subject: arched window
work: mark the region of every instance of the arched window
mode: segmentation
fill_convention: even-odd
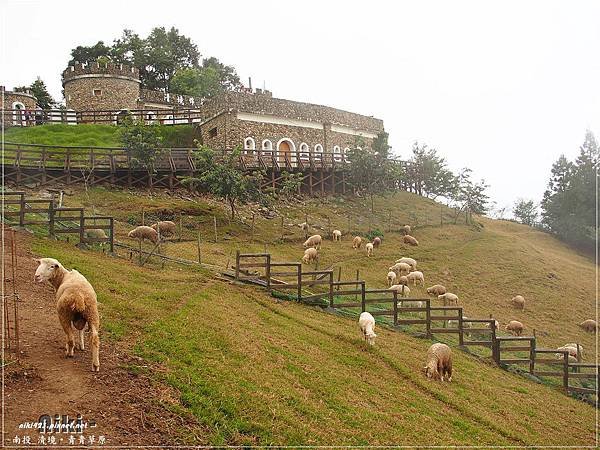
[[[308,144],[304,143],[301,143],[299,147],[300,154],[299,156],[301,160],[309,160],[309,148]]]
[[[25,110],[25,106],[23,103],[19,102],[15,102],[12,104],[13,114],[13,125],[17,125],[26,126],[27,124],[25,119],[26,119],[25,115],[22,110]]]
[[[323,151],[323,147],[321,144],[317,144],[314,148],[314,159],[320,161],[322,158]]]
[[[244,154],[253,154],[255,149],[256,149],[256,145],[254,139],[250,137],[247,137],[244,141]]]
[[[343,151],[343,160],[344,162],[348,162],[348,155],[350,151],[350,149],[349,147],[345,147]]]
[[[336,162],[341,161],[342,158],[341,153],[341,148],[337,145],[333,147],[334,159]]]
[[[264,155],[272,155],[272,153],[273,145],[271,141],[267,139],[266,139],[262,141],[262,151]]]

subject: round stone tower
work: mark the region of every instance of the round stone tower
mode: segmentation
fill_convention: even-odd
[[[62,81],[67,109],[72,109],[76,111],[85,111],[137,109],[140,96],[140,85],[139,72],[137,68],[122,64],[107,63],[107,64],[94,62],[85,64],[76,63],[65,70],[62,75]]]

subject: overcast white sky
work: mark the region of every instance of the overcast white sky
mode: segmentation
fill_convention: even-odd
[[[518,197],[541,199],[552,164],[561,153],[574,158],[588,128],[600,138],[600,1],[446,1],[359,1],[339,0],[191,2],[173,1],[30,1],[0,0],[0,83],[10,88],[29,83],[40,75],[57,99],[61,96],[60,74],[69,59],[70,50],[77,45],[89,45],[101,40],[109,44],[127,27],[145,36],[153,26],[174,26],[195,41],[204,56],[214,56],[236,67],[245,84],[250,75],[256,88],[265,84],[277,97],[328,105],[384,119],[394,152],[407,159],[412,143],[417,140],[441,151],[454,170],[467,166],[491,185],[490,193],[499,205],[510,205]]]

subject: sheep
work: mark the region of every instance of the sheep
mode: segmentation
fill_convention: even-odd
[[[567,351],[570,357],[574,357],[576,360],[578,355],[577,345],[575,344],[568,344],[566,345],[558,348],[557,350],[560,352]],[[564,358],[563,357],[563,353],[556,353],[556,357],[560,359]],[[581,346],[579,346],[579,351],[582,356],[583,351]]]
[[[305,250],[302,258],[302,262],[306,264],[309,264],[314,261],[318,261],[319,256],[317,250],[314,248],[310,247]]]
[[[427,292],[429,295],[433,295],[437,296],[442,295],[446,293],[446,288],[442,285],[437,284],[427,288]]]
[[[372,245],[373,243],[374,248],[378,248],[381,244],[381,238],[379,237],[375,237],[373,240]]]
[[[333,230],[332,234],[333,240],[334,241],[340,242],[341,240],[342,234],[340,230]]]
[[[322,237],[319,235],[312,235],[303,243],[303,247],[306,248],[312,247],[317,249],[317,250],[321,248]]]
[[[368,257],[372,256],[373,251],[374,247],[375,246],[371,243],[367,243],[365,246],[365,249]]]
[[[525,306],[525,302],[524,297],[520,295],[517,295],[511,299],[511,304],[517,309],[523,310]]]
[[[297,225],[302,229],[300,230],[304,231],[306,233],[308,233],[309,229],[309,227],[308,223],[304,222]]]
[[[108,239],[108,237],[105,232],[104,229],[100,229],[94,228],[96,229],[89,229],[85,231],[85,237],[91,239]]]
[[[177,227],[175,223],[171,221],[160,221],[150,226],[151,228],[158,231],[161,237],[173,236],[176,232]]]
[[[374,341],[377,336],[374,331],[375,325],[375,320],[373,316],[368,312],[362,312],[359,317],[359,327],[363,334],[365,341],[370,345],[374,345]]]
[[[359,236],[355,236],[353,239],[352,244],[352,248],[354,249],[358,249],[361,247],[362,243],[362,238]]]
[[[407,287],[409,282],[407,276],[399,276],[397,280],[397,284],[403,285]]]
[[[142,241],[146,239],[156,244],[158,241],[158,235],[157,231],[152,228],[148,226],[138,226],[132,230],[128,233],[128,237]]]
[[[412,236],[408,235],[404,235],[406,236],[403,236],[403,243],[408,244],[412,246],[418,246],[419,244],[418,240]]]
[[[396,280],[397,276],[395,272],[393,271],[389,271],[387,275],[388,286],[392,286]]]
[[[388,290],[396,291],[400,296],[406,297],[411,294],[410,293],[410,289],[406,286],[398,284],[389,287]]]
[[[410,265],[411,267],[411,271],[412,271],[416,270],[417,262],[417,261],[412,258],[404,257],[397,260],[395,261],[396,265],[398,263],[405,263]]]
[[[499,330],[499,322],[493,318],[494,330]],[[488,322],[489,323],[485,323],[484,326],[486,328],[490,328],[490,323]],[[490,320],[492,320],[491,318]]]
[[[407,276],[408,281],[413,281],[414,287],[418,284],[424,285],[424,276],[422,272],[418,271],[412,271],[414,272],[410,272]]]
[[[425,374],[429,379],[444,381],[444,377],[448,382],[452,382],[452,353],[450,347],[442,343],[435,343],[428,348],[426,364],[423,368]]]
[[[514,335],[519,336],[522,334],[524,327],[522,323],[518,321],[514,320],[511,320],[505,327],[506,330],[510,332]]]
[[[56,294],[56,305],[59,319],[66,336],[66,342],[65,349],[67,357],[73,357],[75,344],[73,326],[79,331],[78,346],[80,350],[85,350],[83,329],[87,322],[91,335],[92,371],[98,372],[100,368],[99,357],[99,330],[100,326],[96,294],[93,288],[86,278],[76,270],[67,271],[60,262],[52,258],[43,258],[35,261],[39,263],[34,276],[34,280],[39,283],[48,282],[54,287]]]
[[[465,329],[469,329],[472,327],[472,323],[468,321],[468,317],[466,316],[462,316],[462,326],[463,330]],[[454,329],[459,327],[459,321],[454,319],[450,319],[452,320],[447,320],[447,324],[448,328],[450,328]],[[470,333],[469,332],[465,332],[466,337],[470,337]]]
[[[444,301],[444,305],[451,304],[458,305],[459,297],[455,294],[447,292],[445,294],[439,295],[438,294],[438,299]]]
[[[397,275],[407,274],[410,273],[410,269],[411,267],[409,264],[405,263],[397,263],[387,269],[396,272]]]
[[[410,225],[404,225],[401,229],[401,230],[404,234],[405,235],[410,235],[411,231],[411,229]]]
[[[597,331],[597,324],[595,320],[591,319],[588,319],[579,324],[579,325],[583,330],[587,332],[594,333]]]

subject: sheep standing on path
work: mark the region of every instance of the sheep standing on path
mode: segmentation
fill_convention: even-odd
[[[161,237],[165,237],[172,236],[176,234],[177,227],[175,223],[171,221],[160,221],[150,226],[151,228],[158,231]]]
[[[333,240],[334,241],[340,242],[341,240],[342,234],[340,230],[333,230],[332,234]]]
[[[34,278],[36,282],[42,283],[47,281],[55,288],[57,302],[56,306],[60,322],[66,335],[66,344],[65,348],[67,357],[73,357],[75,345],[73,327],[79,330],[78,348],[84,351],[84,328],[87,323],[91,332],[92,362],[92,371],[98,372],[100,367],[99,360],[99,316],[97,308],[97,298],[94,289],[84,276],[75,270],[69,271],[64,268],[60,262],[52,258],[43,258],[38,261],[39,265],[36,270]]]
[[[321,246],[322,241],[322,237],[319,235],[312,235],[303,243],[303,247],[306,248],[312,247],[318,250]]]
[[[158,242],[158,234],[156,230],[148,226],[138,226],[132,230],[128,233],[128,237],[141,241],[145,239],[150,241],[155,244]]]
[[[423,369],[427,377],[434,380],[446,381],[451,382],[453,372],[452,365],[453,359],[451,349],[446,344],[440,343],[435,343],[428,348],[426,364]]]
[[[517,295],[511,299],[511,304],[517,309],[523,310],[525,306],[525,302],[524,297],[520,295]]]
[[[518,321],[514,320],[512,320],[506,325],[505,329],[510,332],[514,335],[519,336],[523,333],[524,327],[522,323]]]
[[[393,271],[389,271],[387,275],[387,278],[388,286],[392,286],[395,282],[397,277],[395,272]]]
[[[374,247],[372,243],[368,243],[365,245],[365,249],[368,257],[371,257],[373,252],[373,249]]]
[[[408,235],[404,235],[406,236],[403,236],[403,242],[412,246],[418,246],[419,244],[418,240],[412,236]]]
[[[306,264],[310,264],[311,262],[319,260],[318,259],[318,253],[316,249],[311,247],[306,249],[302,258],[302,262]]]
[[[375,237],[373,240],[372,245],[373,243],[374,248],[379,248],[379,247],[381,244],[381,238],[379,237]]]
[[[377,336],[374,331],[375,325],[375,320],[373,316],[368,312],[362,312],[359,317],[359,327],[363,334],[365,341],[370,345],[374,345],[374,341]]]
[[[414,272],[410,272],[407,276],[408,282],[413,281],[414,286],[418,285],[416,284],[424,285],[424,275],[422,272],[418,271],[412,271]]]
[[[439,296],[440,295],[444,295],[446,292],[446,288],[442,285],[437,284],[427,288],[427,293],[431,295]]]
[[[578,325],[586,332],[595,333],[597,330],[597,325],[596,321],[592,319],[588,319]]]
[[[361,247],[362,243],[362,238],[359,236],[355,236],[353,239],[352,244],[352,248],[354,249],[358,249]]]

